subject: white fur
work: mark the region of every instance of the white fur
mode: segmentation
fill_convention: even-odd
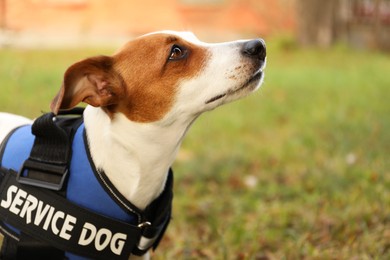
[[[15,128],[22,125],[31,124],[32,120],[29,119],[21,116],[5,113],[0,112],[0,144],[2,141],[8,134],[11,131]]]
[[[183,139],[192,122],[203,112],[244,96],[257,89],[261,84],[263,79],[254,82],[246,88],[237,92],[232,93],[241,87],[256,73],[264,68],[251,69],[248,58],[244,58],[240,52],[240,41],[216,44],[209,44],[201,42],[192,33],[180,33],[169,31],[165,31],[161,33],[174,34],[196,44],[201,45],[207,49],[210,55],[203,70],[199,72],[197,76],[180,82],[178,92],[171,110],[160,121],[149,123],[134,123],[122,114],[115,114],[112,119],[100,108],[88,106],[84,112],[85,124],[92,157],[97,168],[104,170],[110,180],[121,193],[138,208],[143,209],[162,192],[169,168],[172,164]],[[13,127],[32,122],[27,119],[7,114],[0,114],[0,142]],[[212,98],[225,93],[231,93],[214,102],[205,103]]]
[[[166,179],[168,170],[174,159],[185,131],[185,125],[175,123],[168,127],[164,126],[164,122],[147,123],[149,124],[131,122],[122,114],[115,115],[115,117],[112,121],[102,109],[88,106],[84,113],[85,117],[85,124],[93,160],[97,168],[103,169],[116,188],[130,201],[139,208],[143,209],[155,198],[161,193]]]

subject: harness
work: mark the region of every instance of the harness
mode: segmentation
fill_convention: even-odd
[[[0,259],[128,259],[131,254],[141,256],[151,248],[156,249],[171,219],[173,178],[173,174],[170,168],[164,191],[145,210],[141,211],[120,194],[102,171],[96,169],[91,158],[82,116],[82,109],[78,108],[56,116],[52,113],[47,113],[36,119],[33,125],[22,126],[11,132],[0,146],[0,232],[4,237],[0,255]]]

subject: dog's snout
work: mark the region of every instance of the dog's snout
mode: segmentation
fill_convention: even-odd
[[[242,53],[246,56],[261,59],[259,60],[264,60],[266,56],[266,48],[264,40],[260,39],[254,39],[256,40],[252,40],[245,42],[242,48]]]

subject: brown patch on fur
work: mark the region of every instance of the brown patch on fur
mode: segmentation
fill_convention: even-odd
[[[142,37],[130,42],[121,49],[118,53],[113,56],[114,62],[114,68],[122,77],[126,86],[126,93],[117,106],[113,106],[108,109],[112,112],[121,112],[127,116],[130,120],[140,122],[147,122],[156,121],[162,118],[170,109],[173,105],[180,81],[194,77],[201,71],[208,54],[206,49],[185,41],[179,37],[166,34],[154,34]],[[171,49],[174,44],[186,48],[188,52],[187,57],[179,60],[168,60]]]
[[[61,89],[50,105],[54,113],[58,113],[58,109],[70,109],[82,101],[94,106],[100,106],[108,113],[111,118],[119,111],[132,121],[141,122],[150,122],[159,120],[168,112],[173,105],[180,81],[194,77],[201,72],[208,55],[207,50],[203,47],[187,42],[179,37],[161,33],[141,37],[128,43],[117,53],[111,57],[103,56],[86,59],[73,65],[66,71]],[[168,60],[173,44],[183,47],[187,50],[187,57],[177,60]]]

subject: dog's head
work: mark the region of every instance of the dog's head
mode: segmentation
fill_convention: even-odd
[[[74,64],[66,71],[61,89],[50,105],[54,113],[58,113],[58,109],[69,109],[82,102],[101,107],[112,118],[118,113],[122,113],[130,120],[137,122],[149,122],[158,121],[171,115],[183,115],[189,118],[228,102],[232,101],[247,95],[257,89],[261,84],[264,76],[263,69],[265,65],[266,55],[265,42],[260,39],[213,44],[204,43],[200,41],[191,33],[165,32],[159,32],[146,35],[129,42],[112,56],[100,56],[86,59]]]

